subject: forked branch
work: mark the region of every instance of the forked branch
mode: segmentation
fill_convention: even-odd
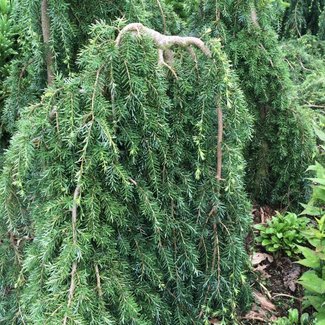
[[[152,39],[155,44],[157,48],[164,51],[169,49],[174,46],[179,46],[185,48],[192,46],[194,46],[201,50],[206,56],[211,57],[211,53],[208,47],[204,43],[201,39],[195,37],[191,37],[173,36],[164,35],[152,29],[146,27],[140,23],[131,23],[124,27],[120,32],[116,40],[117,47],[119,46],[122,40],[123,36],[127,33],[129,33],[146,36]]]

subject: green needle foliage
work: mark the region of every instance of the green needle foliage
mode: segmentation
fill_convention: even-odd
[[[4,85],[4,81],[7,77],[9,73],[9,63],[12,59],[15,53],[14,30],[13,24],[10,16],[11,8],[11,2],[8,0],[1,0],[0,3],[0,116],[3,109],[4,101],[6,97],[6,90]],[[2,153],[2,148],[7,145],[7,138],[3,128],[2,123],[0,123],[0,156]],[[1,164],[1,156],[0,158],[0,166]]]
[[[150,38],[125,35],[119,48],[114,42],[120,22],[112,27],[102,22],[92,26],[90,41],[78,57],[78,72],[68,78],[58,76],[39,101],[21,110],[21,117],[7,153],[1,184],[1,224],[7,234],[1,246],[1,278],[0,321],[9,324],[202,324],[211,316],[216,317],[225,324],[236,323],[236,313],[245,309],[251,296],[245,273],[247,262],[244,241],[250,221],[250,205],[245,193],[243,181],[245,166],[243,151],[251,134],[252,119],[219,41],[210,41],[211,58],[196,50],[196,60],[184,49],[175,49],[172,65],[168,68],[157,64],[157,48]],[[222,149],[223,159],[222,180],[216,179],[216,138],[220,122],[216,112],[220,106],[223,112],[224,135]]]
[[[325,110],[325,42],[320,40],[315,36],[309,35],[305,35],[300,38],[295,40],[286,41],[282,46],[289,64],[291,77],[295,84],[298,99],[301,105],[311,109],[323,115]]]
[[[47,85],[47,69],[46,65],[47,55],[51,57],[51,66],[52,74],[57,74],[66,77],[78,71],[78,66],[76,62],[77,55],[80,50],[87,42],[89,38],[89,26],[97,21],[103,20],[108,22],[122,16],[129,20],[143,23],[158,30],[163,31],[163,20],[170,31],[178,31],[177,21],[165,18],[175,16],[162,1],[160,9],[157,0],[144,1],[138,0],[128,0],[114,1],[100,0],[96,1],[82,0],[15,0],[13,4],[13,23],[19,32],[18,37],[21,53],[11,64],[10,75],[6,83],[8,90],[2,121],[5,129],[11,134],[15,131],[15,124],[23,107],[38,101]],[[49,21],[48,31],[49,41],[46,45],[43,38],[44,29],[42,25],[42,3]]]
[[[280,48],[276,33],[272,27],[275,18],[272,14],[272,1],[234,0],[212,1],[206,0],[200,2],[193,20],[193,26],[197,26],[197,22],[202,22],[201,27],[196,29],[204,34],[212,34],[220,38],[234,66],[251,111],[256,120],[254,137],[246,154],[249,170],[247,179],[248,189],[255,200],[262,204],[266,203],[279,206],[296,205],[303,200],[306,193],[306,185],[304,180],[305,172],[313,157],[315,149],[315,141],[313,133],[310,113],[300,107],[295,99],[293,86],[291,81],[288,67]]]
[[[323,32],[324,19],[325,9],[325,0],[292,0],[289,1],[282,20],[282,36],[287,37],[299,37],[308,33],[321,36]]]

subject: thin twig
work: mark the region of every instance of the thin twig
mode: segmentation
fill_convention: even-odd
[[[157,3],[162,17],[163,23],[163,33],[166,34],[167,27],[166,26],[166,19],[164,14],[163,9],[161,5],[160,0],[156,0]]]
[[[218,133],[217,152],[217,173],[216,177],[219,182],[222,178],[222,152],[223,132],[223,113],[221,108],[219,104],[217,107],[218,123]]]
[[[220,284],[221,273],[220,260],[220,253],[219,240],[216,223],[213,224],[214,242],[213,257],[211,269],[211,273],[213,273],[215,268],[216,256],[217,258],[217,270],[218,288]]]
[[[77,242],[77,217],[78,201],[80,193],[80,187],[78,184],[75,190],[73,198],[72,216],[71,220],[72,224],[72,227],[73,243],[76,248]],[[74,261],[72,265],[71,278],[70,286],[68,296],[68,300],[67,307],[70,308],[71,306],[74,293],[75,289],[75,275],[77,271],[77,261]],[[64,325],[66,325],[68,317],[67,312],[64,317],[63,324]]]
[[[251,13],[251,18],[254,25],[259,28],[261,26],[259,26],[257,13],[255,8],[252,8]]]
[[[298,297],[293,296],[288,294],[277,293],[273,295],[272,299],[274,299],[278,297],[285,297],[294,299],[300,301],[302,301],[302,299]]]
[[[178,77],[174,69],[169,65],[165,62],[164,58],[164,54],[163,50],[159,49],[158,52],[159,60],[158,58],[158,63],[159,65],[163,65],[167,67],[172,73],[174,75],[175,79],[178,79]]]
[[[99,296],[102,297],[103,293],[102,292],[101,286],[101,282],[99,270],[98,264],[95,264],[96,282],[97,280],[97,288]]]
[[[323,105],[308,104],[305,105],[311,108],[325,108],[325,106]]]

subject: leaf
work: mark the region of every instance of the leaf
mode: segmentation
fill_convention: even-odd
[[[322,310],[316,314],[316,321],[317,319],[316,325],[325,325],[325,308],[322,308]]]
[[[253,265],[257,265],[266,260],[267,259],[271,264],[273,261],[273,257],[271,255],[263,253],[254,253],[251,258],[252,264]]]
[[[313,296],[309,295],[311,296],[305,296],[304,299],[307,300],[310,305],[314,307],[317,311],[321,310],[322,306],[323,303],[324,305],[324,298],[321,296]]]
[[[256,224],[255,226],[254,224],[254,228],[261,231],[262,229],[263,231],[266,227],[264,225],[260,224]]]
[[[325,132],[324,132],[318,128],[316,127],[314,127],[314,130],[317,136],[321,141],[325,142]]]
[[[325,178],[306,178],[309,180],[313,182],[321,185],[325,185]]]
[[[270,265],[259,265],[252,271],[257,272],[259,272],[261,274],[262,278],[269,279],[267,278],[271,278],[271,275],[264,270]]]
[[[267,239],[265,239],[262,241],[262,245],[265,246],[267,246],[273,243],[269,240]]]
[[[268,234],[274,234],[276,230],[274,228],[268,227],[270,228],[266,228],[265,233]]]
[[[302,204],[302,205],[304,209],[304,211],[300,214],[314,216],[318,216],[322,214],[323,210],[321,208],[315,207],[312,205],[309,204],[305,205],[307,204]]]
[[[299,260],[298,263],[307,267],[314,268],[315,268],[319,267],[320,263],[320,259],[316,252],[306,247],[298,246],[297,246],[300,252],[304,255],[305,259]]]
[[[289,288],[292,292],[295,292],[296,288],[297,280],[300,275],[301,271],[301,269],[299,265],[293,264],[291,268],[289,269],[287,274],[284,276],[283,281],[284,285]]]
[[[306,289],[309,291],[320,294],[324,294],[325,292],[325,281],[319,277],[318,276],[315,271],[306,271],[301,277],[298,282]]]
[[[290,309],[289,312],[289,319],[293,324],[298,322],[299,318],[299,313],[297,309]]]

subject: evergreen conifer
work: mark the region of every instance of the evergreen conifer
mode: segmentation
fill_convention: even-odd
[[[116,36],[125,24],[123,20],[96,23],[91,27],[90,39],[80,43],[87,44],[79,54],[76,48],[80,35],[62,51],[69,29],[53,27],[47,42],[41,43],[40,15],[38,14],[25,24],[36,29],[25,31],[27,41],[22,55],[13,65],[10,83],[21,66],[21,59],[28,63],[26,79],[16,106],[20,116],[18,123],[12,123],[16,131],[6,154],[1,184],[1,216],[0,321],[9,324],[201,324],[212,316],[226,323],[236,323],[236,314],[247,306],[250,296],[249,284],[244,273],[248,265],[244,242],[250,221],[250,205],[244,190],[245,161],[242,154],[251,135],[252,119],[220,43],[215,40],[205,45],[198,39],[169,38],[171,49],[163,48],[155,37],[168,38],[138,24],[128,26],[116,41]],[[47,7],[49,23],[71,21],[63,19],[65,11],[81,21],[83,5],[72,0],[69,7],[62,7],[58,16]],[[38,2],[30,1],[30,7],[20,8],[36,13],[42,12]],[[34,62],[27,61],[33,51],[40,57]],[[120,5],[133,4],[127,12],[140,8],[131,1]],[[93,9],[100,10],[101,2],[95,1]],[[64,3],[52,0],[48,4]]]

